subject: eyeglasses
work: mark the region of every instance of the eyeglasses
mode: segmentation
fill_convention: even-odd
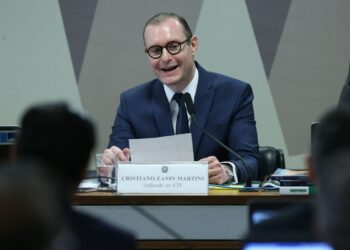
[[[166,48],[166,49],[171,55],[175,55],[179,53],[180,53],[183,44],[184,44],[190,40],[190,38],[187,38],[185,41],[181,42],[176,41],[172,41],[168,43],[163,47],[158,45],[152,46],[149,48],[144,50],[151,58],[156,59],[160,58],[161,57],[163,53],[163,49]]]

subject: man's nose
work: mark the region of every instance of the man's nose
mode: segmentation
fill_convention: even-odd
[[[164,60],[169,60],[170,59],[172,55],[168,52],[166,48],[163,48],[161,59]]]

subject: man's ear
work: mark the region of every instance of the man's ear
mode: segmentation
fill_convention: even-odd
[[[316,174],[314,168],[314,166],[311,155],[308,155],[305,160],[305,163],[307,167],[307,169],[309,172],[309,177],[311,182],[314,183],[316,180]]]
[[[196,35],[192,35],[194,36],[191,38],[190,44],[191,43],[192,53],[194,56],[198,47],[198,41],[199,43],[198,38]]]

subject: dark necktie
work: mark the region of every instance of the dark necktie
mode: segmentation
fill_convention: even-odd
[[[173,97],[173,98],[177,103],[179,107],[179,111],[177,116],[176,127],[176,134],[180,134],[189,133],[189,131],[187,111],[186,106],[185,108],[184,95],[181,93],[175,93]]]

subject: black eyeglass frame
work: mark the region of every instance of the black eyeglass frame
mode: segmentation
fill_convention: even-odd
[[[145,53],[147,53],[151,58],[155,59],[159,59],[163,54],[163,49],[165,48],[169,54],[174,55],[179,54],[183,48],[182,45],[189,41],[192,38],[187,38],[187,39],[181,42],[177,41],[172,41],[168,42],[165,46],[156,45],[152,46],[147,49],[145,49]],[[152,56],[149,51],[153,48],[160,48],[160,55],[156,57]],[[176,53],[169,51],[168,46],[174,44],[175,44],[179,45],[179,49]]]

